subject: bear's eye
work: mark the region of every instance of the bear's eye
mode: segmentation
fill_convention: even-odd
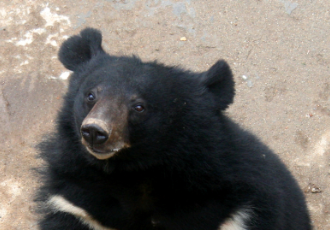
[[[95,97],[93,93],[88,93],[87,98],[88,101],[94,101],[95,99]]]
[[[141,105],[136,105],[135,107],[134,105],[134,110],[138,112],[142,112],[146,109]]]

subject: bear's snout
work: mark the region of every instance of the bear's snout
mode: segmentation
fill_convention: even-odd
[[[125,128],[119,125],[121,123],[117,120],[116,125],[108,119],[93,118],[96,113],[92,113],[87,117],[84,120],[80,128],[81,138],[82,144],[85,146],[88,152],[98,159],[102,160],[107,159],[111,157],[122,149],[130,147],[130,145],[125,134]]]
[[[96,124],[85,124],[87,125],[82,125],[81,130],[82,137],[83,137],[88,144],[92,147],[95,145],[99,145],[104,143],[108,140],[109,134],[106,130],[102,129],[101,127]]]

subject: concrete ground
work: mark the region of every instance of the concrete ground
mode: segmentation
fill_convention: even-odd
[[[69,36],[77,33],[86,26],[91,26],[102,30],[104,37],[104,49],[113,54],[137,54],[144,60],[156,59],[167,64],[179,65],[197,71],[205,70],[220,58],[229,61],[235,75],[237,94],[235,102],[228,111],[235,120],[254,132],[280,156],[298,180],[305,193],[315,229],[322,230],[330,230],[330,40],[330,5],[328,0],[291,0],[244,0],[205,1],[189,0],[104,0],[77,1],[55,0],[1,0],[0,5],[0,122],[2,134],[0,141],[0,230],[36,229],[33,196],[39,181],[32,169],[42,164],[36,157],[35,145],[52,131],[54,119],[57,111],[62,102],[62,95],[66,90],[68,73],[57,59],[58,46]]]

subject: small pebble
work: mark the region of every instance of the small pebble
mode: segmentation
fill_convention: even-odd
[[[242,75],[242,79],[245,80],[249,79],[248,78],[246,75]]]

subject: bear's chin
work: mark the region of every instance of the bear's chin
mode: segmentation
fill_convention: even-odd
[[[92,149],[88,147],[86,147],[87,151],[96,158],[100,160],[104,160],[108,159],[112,157],[119,151],[121,150],[119,149],[113,149],[112,151],[108,152],[97,152]]]

